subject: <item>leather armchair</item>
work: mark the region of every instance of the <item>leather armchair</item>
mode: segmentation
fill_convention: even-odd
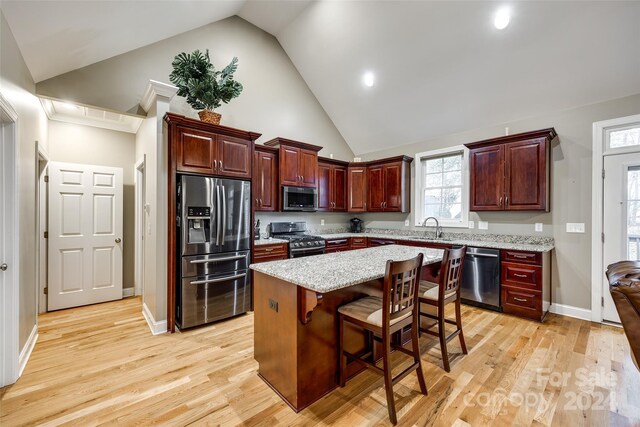
[[[609,281],[610,291],[623,326],[625,333],[630,344],[632,358],[637,368],[640,369],[638,362],[640,359],[640,261],[623,261],[608,265],[606,274]]]

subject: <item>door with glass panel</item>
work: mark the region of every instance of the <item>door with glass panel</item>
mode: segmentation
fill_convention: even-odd
[[[640,152],[605,156],[604,161],[604,197],[603,228],[604,232],[603,255],[603,265],[605,269],[610,264],[623,260],[640,260]],[[620,322],[613,300],[610,294],[608,282],[603,274],[603,321]]]

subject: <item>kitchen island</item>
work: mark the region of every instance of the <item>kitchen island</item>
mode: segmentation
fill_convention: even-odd
[[[338,307],[368,295],[380,296],[387,260],[400,261],[416,257],[420,253],[424,254],[423,270],[437,267],[442,260],[443,250],[394,245],[270,262],[251,265],[254,275],[254,356],[259,364],[258,374],[284,401],[296,411],[300,411],[338,386]],[[365,335],[357,328],[349,325],[344,332],[345,349],[355,355],[366,347]],[[360,364],[349,364],[346,375],[351,376],[363,369]]]

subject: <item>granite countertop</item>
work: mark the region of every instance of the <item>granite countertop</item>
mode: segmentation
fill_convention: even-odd
[[[391,231],[383,232],[345,233],[320,234],[323,239],[336,239],[352,237],[362,237],[401,240],[431,243],[436,243],[488,248],[501,249],[518,250],[536,252],[547,252],[554,249],[553,239],[549,238],[544,238],[524,236],[492,235],[478,235],[458,233],[452,238],[445,237],[440,239],[429,238],[424,235],[401,234],[402,232],[395,233]]]
[[[288,240],[273,238],[262,238],[258,240],[255,240],[254,244],[255,246],[273,244],[284,243],[288,243]]]
[[[253,264],[249,267],[255,271],[266,274],[319,293],[325,293],[384,277],[387,260],[399,261],[414,258],[420,253],[424,254],[424,265],[436,263],[442,261],[443,251],[439,249],[422,248],[397,245],[388,245],[345,252],[341,252]]]

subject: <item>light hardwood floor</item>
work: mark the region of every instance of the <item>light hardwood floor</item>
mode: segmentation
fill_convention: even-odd
[[[24,373],[17,383],[1,390],[0,424],[4,427],[20,425],[54,425],[67,424],[87,426],[105,424],[135,425],[146,424],[183,425],[389,425],[382,379],[367,371],[297,415],[256,376],[257,364],[253,359],[253,314],[209,326],[171,335],[152,336],[141,314],[140,298],[131,299],[46,314],[40,317],[40,337]],[[436,338],[422,336],[421,343],[429,396],[420,395],[416,375],[410,375],[395,387],[399,425],[440,425],[445,426],[548,425],[569,426],[640,425],[640,375],[630,360],[628,344],[621,330],[574,319],[551,315],[543,324],[463,306],[463,321],[469,354],[464,357],[452,357],[452,373],[442,371]],[[449,346],[452,354],[461,351],[455,339]]]

